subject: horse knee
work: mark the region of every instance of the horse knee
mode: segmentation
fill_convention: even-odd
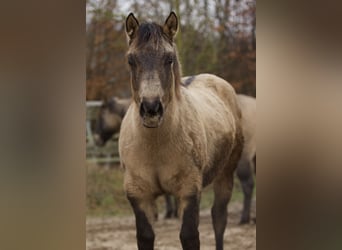
[[[248,161],[242,160],[241,160],[236,170],[236,173],[238,177],[241,182],[246,181],[252,178],[253,178],[252,173],[251,167]]]
[[[242,188],[244,194],[246,199],[251,199],[254,187],[254,182],[253,178],[248,178],[244,179],[241,180],[240,178],[240,180]]]

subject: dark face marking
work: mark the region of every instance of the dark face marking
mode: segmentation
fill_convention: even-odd
[[[155,51],[151,48],[146,48],[141,51],[130,52],[127,56],[127,60],[130,67],[131,72],[132,86],[134,91],[139,91],[143,87],[141,82],[145,81],[149,84],[160,85],[164,92],[169,92],[172,85],[173,79],[173,68],[172,66],[175,60],[176,55],[173,52],[169,52],[162,48],[159,48],[158,51]],[[155,93],[157,95],[161,93]]]
[[[162,27],[154,23],[145,23],[140,25],[137,34],[135,41],[131,46],[133,48],[127,55],[127,60],[131,70],[133,87],[136,91],[139,89],[141,82],[144,78],[148,80],[158,80],[153,78],[156,71],[158,73],[160,84],[166,89],[171,86],[172,65],[176,59],[176,53],[171,42],[163,32]]]
[[[144,127],[154,128],[159,126],[162,121],[163,114],[176,92],[176,86],[180,81],[180,69],[176,50],[173,43],[173,37],[169,34],[175,34],[174,26],[177,28],[176,16],[172,15],[170,20],[172,20],[168,26],[163,27],[154,23],[143,23],[137,27],[133,26],[126,27],[127,33],[130,37],[129,48],[127,55],[127,60],[131,73],[131,81],[134,101],[138,105],[143,123]],[[160,105],[161,109],[155,109],[159,112],[145,112],[145,107],[150,106],[152,103]],[[128,17],[128,23],[132,24],[136,23],[132,17]],[[134,35],[130,35],[129,31],[134,32]],[[147,105],[143,104],[145,100]]]

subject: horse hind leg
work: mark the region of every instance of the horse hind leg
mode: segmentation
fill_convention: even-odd
[[[216,250],[223,250],[223,237],[227,223],[227,206],[231,198],[234,182],[234,172],[238,164],[239,159],[241,155],[243,147],[243,137],[240,132],[237,136],[236,144],[228,160],[228,165],[227,162],[225,166],[224,172],[215,179],[213,184],[214,192],[214,203],[211,211],[212,219],[215,235],[216,246]]]
[[[176,218],[178,217],[178,202],[176,198],[171,195],[167,194],[164,195],[165,200],[166,212],[164,217],[165,219]]]
[[[178,201],[174,196],[173,198],[174,204],[173,202],[174,206],[173,217],[176,218],[178,218]]]
[[[214,202],[213,206],[211,210],[212,221],[214,229],[215,235],[216,246],[216,250],[223,250],[223,237],[225,230],[227,222],[227,206],[231,197],[233,185],[233,175],[231,174],[225,178],[221,178],[215,181],[213,185],[214,191]]]
[[[171,195],[167,194],[164,195],[165,200],[166,210],[165,219],[173,218],[172,217],[172,216],[174,212],[174,208],[172,202]]]
[[[242,159],[239,163],[238,167],[236,172],[241,184],[244,196],[243,210],[242,213],[241,217],[240,224],[246,224],[250,222],[250,215],[251,203],[254,186],[254,182],[252,170],[251,162]]]

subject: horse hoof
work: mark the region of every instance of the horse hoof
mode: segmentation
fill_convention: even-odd
[[[241,219],[239,223],[240,225],[249,224],[250,220],[249,218],[241,218]]]

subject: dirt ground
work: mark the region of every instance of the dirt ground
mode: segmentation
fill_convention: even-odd
[[[88,218],[86,223],[87,231],[87,250],[132,250],[137,249],[136,245],[135,230],[135,223],[133,215],[128,217]],[[224,237],[224,241],[225,249],[236,250],[249,250],[256,249],[256,224],[252,223],[247,225],[238,225],[242,206],[241,202],[236,202],[229,205],[228,214],[228,225]],[[165,220],[162,215],[159,215],[159,219],[154,226],[156,236],[155,245],[155,250],[177,250],[181,249],[179,238],[180,222],[178,219]],[[200,226],[199,226],[201,246],[201,250],[210,250],[215,249],[215,244],[214,235],[211,222],[210,210],[204,210],[200,212]],[[255,218],[255,202],[252,211],[252,218]]]

